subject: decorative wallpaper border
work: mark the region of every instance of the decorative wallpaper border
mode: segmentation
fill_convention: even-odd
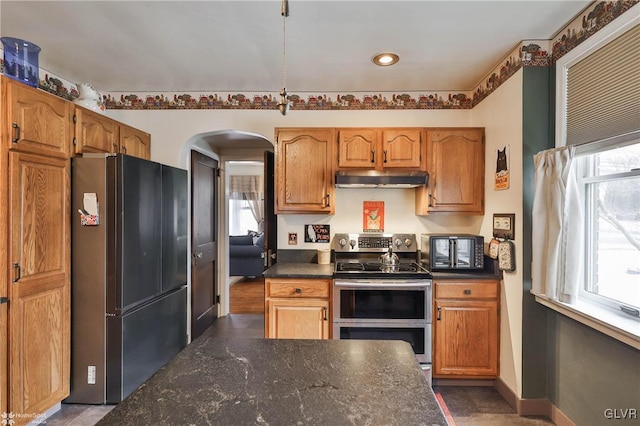
[[[522,67],[547,67],[639,2],[640,0],[598,1],[570,23],[552,40],[524,41],[518,44],[488,76],[471,91],[454,92],[440,91],[424,93],[336,93],[322,94],[301,92],[289,95],[292,110],[427,110],[450,109],[471,109],[492,93]],[[217,109],[240,110],[276,110],[280,95],[276,93],[257,94],[227,93],[134,93],[112,92],[103,94],[103,103],[106,109],[137,110],[170,110]],[[75,84],[52,74],[45,70],[40,69],[43,78],[39,83],[39,88],[62,98],[72,101],[79,97]],[[0,58],[0,71],[3,71],[3,62]]]
[[[640,0],[621,0],[619,1],[601,1],[596,3],[566,26],[564,28],[553,41],[552,54],[553,63],[580,44],[628,10],[640,2]]]

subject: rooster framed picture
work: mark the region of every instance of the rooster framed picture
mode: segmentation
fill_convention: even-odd
[[[384,201],[363,201],[363,232],[384,232]]]

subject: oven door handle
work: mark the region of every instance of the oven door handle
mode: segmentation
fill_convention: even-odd
[[[431,283],[430,281],[415,281],[411,282],[393,281],[372,281],[368,280],[364,281],[357,280],[341,281],[334,280],[334,287],[361,288],[380,288],[384,287],[401,288],[421,288],[430,287]]]

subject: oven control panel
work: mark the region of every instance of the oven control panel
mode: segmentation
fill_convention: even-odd
[[[397,252],[416,252],[418,249],[415,234],[397,234],[375,233],[355,234],[335,233],[333,243],[333,249],[337,252],[387,252],[390,247]]]

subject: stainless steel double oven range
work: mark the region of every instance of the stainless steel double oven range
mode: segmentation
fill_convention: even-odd
[[[333,339],[344,339],[404,340],[411,344],[418,360],[430,379],[431,357],[432,294],[432,276],[418,261],[419,252],[415,234],[365,234],[335,234],[332,245],[335,253],[335,263],[333,297]],[[390,250],[399,258],[390,266],[387,255],[381,260],[382,255],[388,254]]]

